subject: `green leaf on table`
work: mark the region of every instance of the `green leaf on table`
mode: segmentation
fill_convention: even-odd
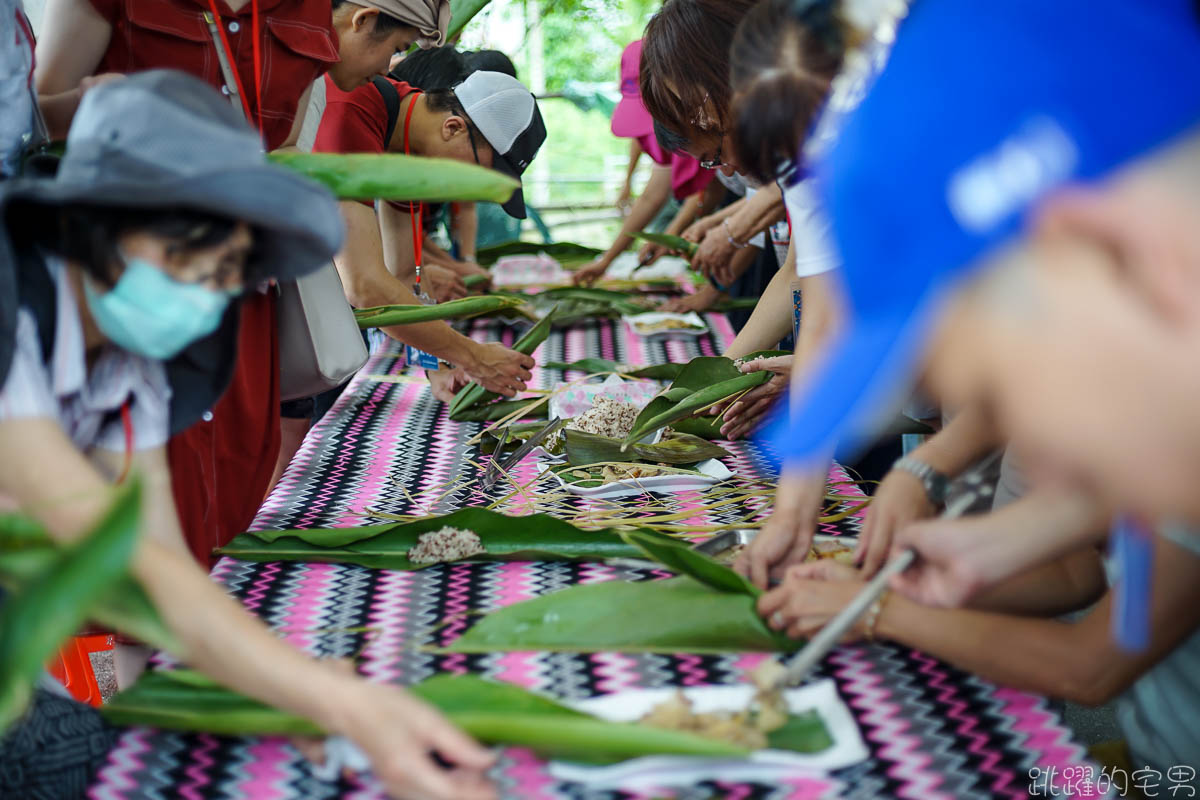
[[[610,360],[599,358],[585,358],[570,362],[545,362],[543,368],[582,372],[588,374],[618,373],[632,377],[656,380],[674,380],[686,365],[682,364],[659,364],[636,367],[629,365],[622,365]]]
[[[731,454],[723,448],[700,438],[684,434],[678,434],[667,437],[656,443],[641,443],[630,446],[627,451],[622,452],[620,440],[567,428],[563,435],[567,460],[570,465],[578,467],[597,463],[643,461],[648,463],[676,465],[693,464],[710,459],[727,457]]]
[[[519,241],[510,241],[481,248],[476,252],[476,263],[486,267],[491,266],[501,258],[519,255],[536,255],[544,253],[557,261],[566,269],[583,266],[603,253],[601,249],[568,242],[542,243]]]
[[[456,422],[490,422],[503,419],[524,408],[528,408],[527,412],[521,415],[520,419],[548,419],[549,407],[546,398],[542,398],[542,402],[538,405],[532,405],[537,398],[522,398],[501,400],[471,407],[461,411],[450,417]]]
[[[742,374],[733,360],[723,357],[697,357],[687,364],[668,389],[652,400],[640,413],[635,421],[633,429],[623,442],[627,447],[658,429],[674,424],[715,403],[767,382],[773,374],[765,371]]]
[[[462,277],[462,282],[467,289],[472,289],[477,286],[486,282],[491,278],[489,276],[476,273],[473,273]]]
[[[580,301],[599,306],[609,306],[619,316],[640,314],[650,310],[648,305],[631,299],[628,293],[605,289],[582,287],[557,287],[537,293],[534,297],[536,301]]]
[[[501,395],[489,391],[475,381],[460,389],[448,407],[451,420],[464,421],[463,412],[490,402]],[[530,355],[548,338],[554,319],[554,310],[548,314],[515,342],[512,349],[526,355]]]
[[[635,238],[666,247],[671,250],[683,253],[686,258],[691,259],[698,248],[698,244],[685,239],[679,236],[663,233],[639,232],[634,234]]]
[[[356,309],[354,314],[360,328],[380,328],[451,319],[466,319],[521,305],[521,301],[510,297],[489,295],[470,297],[429,305],[393,305]]]
[[[543,514],[514,517],[480,507],[467,507],[445,515],[427,517],[412,522],[349,528],[244,532],[215,553],[249,561],[297,561],[331,563],[351,563],[371,568],[404,570],[419,569],[427,565],[413,564],[407,556],[422,534],[450,527],[473,531],[479,536],[487,552],[466,560],[473,561],[527,561],[602,560],[612,558],[641,558],[639,546],[626,542],[618,531],[611,529],[583,530],[565,521]],[[670,537],[649,531],[639,541],[671,543]]]
[[[453,723],[484,744],[531,748],[542,757],[605,764],[648,755],[745,756],[748,751],[730,744],[684,732],[666,730],[633,723],[608,722],[574,710],[554,700],[510,684],[486,680],[472,675],[437,675],[407,690],[439,710]],[[133,686],[117,695],[100,710],[111,723],[223,735],[321,735],[320,728],[302,717],[275,709],[220,686],[200,674],[183,671],[157,671],[144,674]]]
[[[754,596],[738,592],[716,590],[687,576],[669,579],[632,582],[617,581],[575,586],[499,609],[482,618],[444,650],[448,652],[474,653],[535,650],[573,652],[604,652],[706,653],[791,650],[800,645],[771,631],[756,612]]]
[[[506,202],[520,185],[519,181],[497,171],[451,159],[394,154],[378,154],[358,153],[348,154],[275,151],[267,155],[272,162],[297,172],[324,185],[340,199],[441,202],[458,201],[477,201]]]
[[[721,428],[724,423],[719,417],[703,415],[688,417],[671,423],[670,428],[677,432],[692,435],[709,441],[722,439]]]
[[[117,492],[113,505],[90,533],[76,544],[55,553],[36,574],[29,576],[0,605],[0,731],[4,730],[20,716],[29,700],[33,686],[47,661],[64,640],[71,636],[88,617],[92,608],[106,592],[125,576],[138,539],[141,495],[140,483],[136,480]],[[31,525],[17,524],[14,537],[29,537]]]

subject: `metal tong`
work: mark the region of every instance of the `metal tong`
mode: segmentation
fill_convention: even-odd
[[[532,435],[507,457],[503,461],[499,460],[503,447],[507,444],[510,434],[510,429],[507,425],[503,431],[492,459],[481,482],[481,487],[485,490],[489,490],[495,485],[501,474],[505,473],[514,467],[524,458],[566,423],[567,419],[553,419]]]

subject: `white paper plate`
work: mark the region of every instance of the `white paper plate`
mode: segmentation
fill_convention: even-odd
[[[638,268],[638,257],[636,251],[626,251],[616,257],[607,271],[607,277],[615,279],[657,280],[668,279],[678,279],[686,275],[690,269],[689,263],[683,258],[672,256],[662,256],[652,265]]]
[[[565,490],[583,497],[606,499],[638,495],[648,492],[669,493],[704,489],[715,484],[733,477],[733,473],[721,462],[715,458],[697,464],[698,473],[674,473],[615,482],[597,487],[582,487],[567,481],[557,474],[552,475]]]
[[[819,774],[847,767],[867,759],[869,755],[853,715],[839,696],[834,681],[827,679],[784,692],[789,711],[800,713],[816,710],[834,742],[824,751],[808,754],[777,750],[762,750],[744,759],[667,756],[639,758],[608,766],[592,766],[556,761],[550,764],[549,771],[557,779],[588,784],[591,788],[632,789],[691,785],[704,780],[774,782],[805,772]],[[566,701],[566,705],[606,720],[617,722],[636,722],[657,705],[671,698],[676,688],[631,690],[581,701]],[[744,709],[754,696],[754,688],[747,684],[729,686],[708,686],[683,688],[697,712]]]
[[[636,335],[649,338],[695,337],[708,332],[707,322],[695,312],[684,313],[652,312],[624,317]],[[659,331],[645,332],[640,329],[640,325],[649,325],[666,320],[677,320],[685,323],[692,327],[667,329]]]

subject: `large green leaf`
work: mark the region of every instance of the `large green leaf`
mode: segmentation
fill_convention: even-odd
[[[469,409],[486,404],[499,397],[498,394],[487,390],[478,383],[472,382],[459,391],[455,396],[449,406],[449,417],[456,421],[465,421],[462,414]],[[543,343],[550,333],[554,315],[553,310],[516,341],[511,349],[529,356]]]
[[[630,300],[630,294],[607,289],[580,287],[557,287],[539,292],[535,298],[544,302],[549,301],[553,302],[574,300],[586,302],[594,305],[611,307],[617,315],[634,315],[647,312],[650,308],[646,304]]]
[[[353,528],[245,532],[215,552],[243,560],[258,561],[302,561],[357,564],[368,567],[404,570],[421,568],[408,560],[407,554],[422,534],[448,526],[473,531],[479,536],[487,552],[469,560],[476,561],[510,561],[595,560],[642,557],[640,547],[627,542],[613,529],[582,530],[562,520],[543,514],[512,517],[485,508],[468,507],[446,515],[429,517],[411,522]],[[671,543],[670,537],[644,530],[639,542]]]
[[[450,319],[466,319],[521,305],[520,299],[498,295],[490,295],[464,298],[430,305],[392,305],[357,309],[354,313],[360,328],[379,328]]]
[[[664,233],[638,232],[633,235],[639,239],[666,247],[673,251],[681,252],[688,260],[693,256],[698,248],[698,244],[685,239],[679,236]]]
[[[448,29],[445,37],[447,42],[451,42],[463,29],[468,22],[488,5],[491,0],[451,0],[450,8],[451,14]]]
[[[408,690],[437,708],[451,721],[483,743],[527,747],[544,757],[599,763],[613,763],[635,757],[666,754],[729,757],[748,754],[743,748],[688,733],[665,730],[637,724],[607,722],[576,711],[553,700],[516,687],[471,676],[437,675]],[[317,735],[323,732],[313,723],[294,715],[279,711],[228,690],[195,673],[155,672],[146,674],[131,688],[120,693],[102,708],[102,713],[115,725],[136,725],[228,735]]]
[[[620,440],[610,438],[567,428],[564,432],[565,448],[568,463],[573,466],[584,466],[600,463],[642,461],[649,463],[674,465],[693,464],[710,459],[727,457],[731,454],[723,448],[703,439],[685,434],[679,434],[663,438],[660,442],[634,444],[626,452],[622,452]]]
[[[770,631],[755,610],[755,598],[748,594],[711,589],[688,576],[673,579],[635,582],[616,581],[576,586],[499,609],[484,617],[448,647],[447,651],[468,653],[535,650],[579,652],[624,651],[628,652],[695,653],[790,650],[799,645]]]
[[[119,578],[103,591],[88,612],[88,617],[110,628],[133,636],[164,650],[179,652],[179,646],[175,637],[166,627],[143,588],[127,574]],[[14,593],[49,571],[60,556],[60,551],[37,522],[17,515],[0,515],[0,586]],[[14,535],[18,528],[25,529],[18,537]]]
[[[277,151],[267,154],[270,160],[323,184],[339,198],[348,199],[440,202],[459,201],[486,201],[504,203],[521,184],[515,179],[494,170],[456,160],[393,154],[375,154],[359,153],[347,154]]]
[[[721,428],[725,421],[715,416],[692,416],[671,423],[671,429],[680,433],[684,433],[708,440],[722,440]]]
[[[666,390],[654,399],[641,411],[623,444],[630,445],[652,432],[686,418],[714,403],[769,381],[773,373],[763,371],[743,374],[731,359],[719,357],[698,357],[689,362]]]
[[[490,266],[503,257],[518,255],[536,255],[542,252],[553,258],[568,269],[574,266],[581,266],[593,260],[603,253],[600,249],[568,242],[542,243],[519,241],[510,241],[481,248],[476,252],[476,262],[483,266]]]
[[[119,491],[112,506],[89,535],[74,546],[64,549],[48,562],[46,568],[28,580],[0,605],[0,732],[9,726],[23,711],[30,697],[32,688],[46,661],[60,644],[77,630],[101,596],[124,576],[137,543],[140,512],[140,482],[132,481],[129,486]],[[22,527],[16,535],[29,535],[29,528]]]
[[[635,367],[600,358],[586,358],[571,362],[545,362],[543,368],[578,371],[589,374],[618,373],[638,378],[657,380],[674,380],[686,365],[682,364],[658,364],[640,367]]]

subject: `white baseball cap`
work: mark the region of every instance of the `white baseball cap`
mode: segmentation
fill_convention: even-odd
[[[536,100],[530,91],[517,79],[504,73],[484,71],[473,73],[452,89],[464,111],[495,152],[494,169],[519,179],[546,139],[546,131]],[[526,215],[522,189],[518,188],[502,207],[511,216],[522,220]]]

